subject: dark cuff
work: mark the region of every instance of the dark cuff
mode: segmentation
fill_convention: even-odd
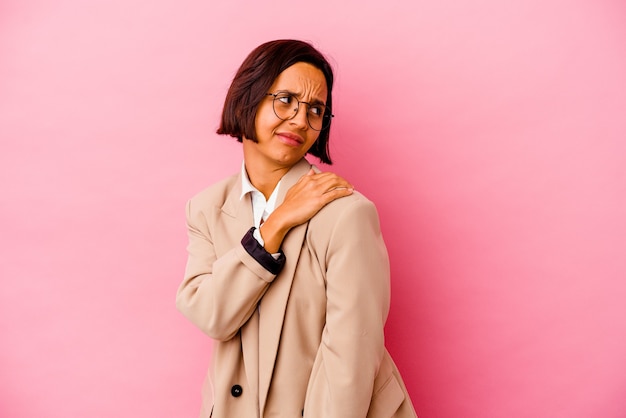
[[[242,245],[248,254],[254,258],[257,262],[272,274],[277,275],[282,269],[285,263],[286,259],[282,251],[279,251],[279,257],[276,259],[260,245],[258,241],[254,238],[253,233],[256,228],[252,227],[244,236],[241,242]]]

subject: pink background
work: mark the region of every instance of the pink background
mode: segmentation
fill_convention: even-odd
[[[223,2],[158,0],[4,0],[0,5],[0,277],[0,417],[196,417],[200,388],[210,354],[210,341],[174,310],[174,297],[186,262],[185,199],[240,167],[240,144],[214,134],[225,93],[238,65],[252,48],[267,40],[288,37],[308,39],[328,55],[337,72],[332,140],[333,169],[348,178],[377,204],[392,263],[392,308],[387,327],[388,346],[402,371],[420,417],[625,417],[626,413],[626,9],[622,0],[414,1]]]

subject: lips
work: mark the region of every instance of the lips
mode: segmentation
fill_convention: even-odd
[[[282,141],[283,142],[289,145],[299,145],[305,143],[304,138],[296,134],[289,132],[280,132],[276,134]]]

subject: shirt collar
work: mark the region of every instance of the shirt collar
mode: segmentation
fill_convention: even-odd
[[[245,167],[245,162],[242,162],[241,175],[241,186],[242,191],[240,197],[240,201],[247,194],[254,191],[258,191],[251,183],[247,174]]]
[[[240,201],[246,194],[256,192],[261,193],[258,189],[253,186],[250,181],[245,168],[245,162],[242,162],[241,177],[241,186],[242,191],[240,197]],[[275,204],[280,186],[282,182],[282,178],[277,184],[275,188],[267,201],[271,208],[273,208]]]

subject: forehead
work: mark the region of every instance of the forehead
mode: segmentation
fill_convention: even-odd
[[[300,100],[307,100],[314,99],[325,102],[327,97],[327,87],[325,78],[323,72],[316,67],[308,63],[300,62],[289,67],[278,75],[271,87],[272,92],[284,90],[294,93],[298,96]]]

